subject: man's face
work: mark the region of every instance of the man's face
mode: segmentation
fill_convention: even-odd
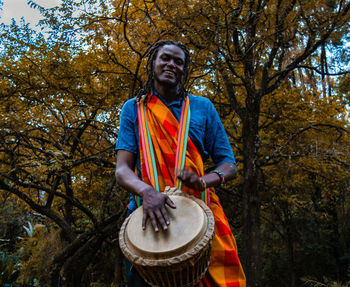
[[[161,47],[158,53],[154,62],[154,73],[155,85],[164,85],[168,86],[173,87],[177,86],[181,81],[182,76],[184,75],[185,55],[183,50],[179,47],[175,45],[166,45]]]

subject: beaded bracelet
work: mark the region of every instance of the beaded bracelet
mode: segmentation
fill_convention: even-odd
[[[209,173],[217,173],[215,174],[219,175],[220,179],[220,186],[225,183],[225,180],[223,172],[215,169],[216,170],[213,170]]]

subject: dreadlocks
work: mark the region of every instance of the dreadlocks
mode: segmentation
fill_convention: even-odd
[[[163,46],[168,45],[174,45],[182,49],[185,55],[184,72],[180,85],[179,94],[180,97],[184,97],[188,94],[184,86],[187,81],[190,61],[190,54],[188,50],[185,45],[180,42],[176,42],[171,40],[163,40],[159,41],[152,45],[147,54],[148,58],[147,63],[147,72],[148,78],[144,86],[136,93],[137,98],[138,102],[144,94],[146,97],[153,92],[154,88],[154,63],[159,51]]]

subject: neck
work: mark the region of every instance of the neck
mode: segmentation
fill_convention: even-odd
[[[178,85],[174,87],[170,87],[162,85],[157,85],[155,82],[155,89],[164,100],[168,103],[170,103],[178,99],[179,97],[179,87]]]

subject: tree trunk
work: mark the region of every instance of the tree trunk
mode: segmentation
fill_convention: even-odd
[[[295,271],[295,267],[294,248],[294,244],[293,235],[289,230],[287,233],[287,242],[288,256],[290,279],[290,287],[295,287],[296,276]]]
[[[88,266],[94,258],[97,251],[100,247],[104,239],[104,237],[99,234],[96,234],[83,246],[72,256],[66,261],[63,267],[63,272],[65,280],[65,286],[90,286],[89,282],[87,283],[82,282],[82,279],[86,270]]]
[[[252,110],[248,111],[243,122],[243,161],[244,165],[243,194],[243,241],[245,245],[243,248],[244,253],[243,260],[243,265],[247,279],[247,287],[261,287],[260,256],[260,208],[258,188],[258,150],[259,146],[258,127],[259,106],[255,105],[256,111]]]
[[[124,269],[123,268],[123,258],[124,258],[119,245],[119,241],[118,238],[115,242],[115,246],[116,256],[115,261],[114,278],[115,286],[122,286],[123,280]]]
[[[50,273],[50,285],[48,285],[52,287],[56,287],[60,286],[60,272],[61,266],[57,264],[53,266],[52,267]]]

